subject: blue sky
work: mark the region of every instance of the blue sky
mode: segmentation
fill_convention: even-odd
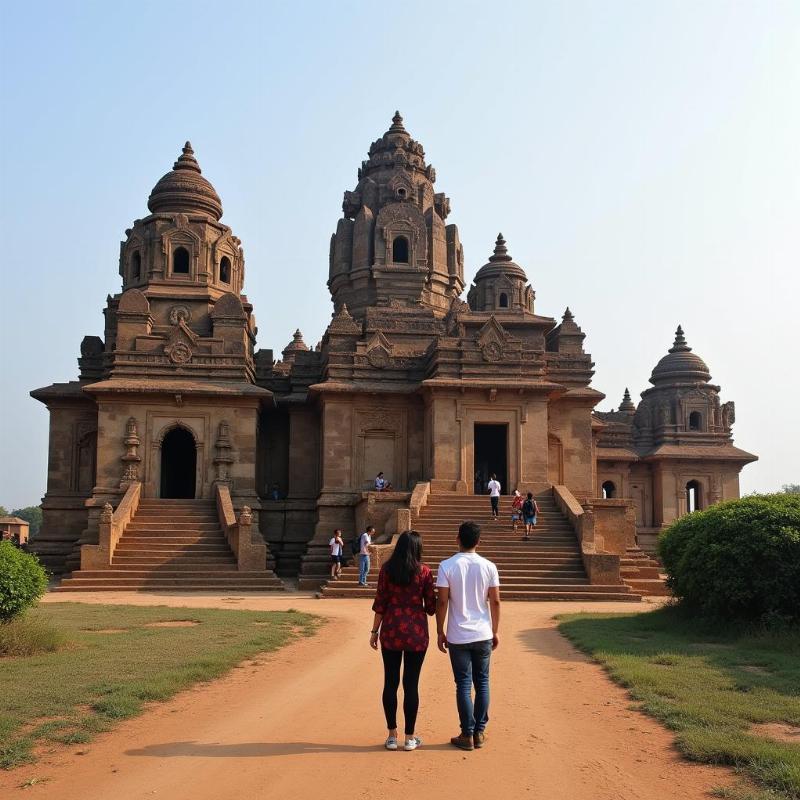
[[[486,261],[499,230],[536,290],[536,312],[558,317],[569,304],[596,362],[595,387],[608,394],[600,409],[616,408],[627,385],[637,400],[654,365],[670,346],[678,322],[737,411],[736,443],[762,457],[743,472],[742,491],[769,490],[800,479],[800,436],[797,425],[800,259],[800,5],[796,2],[486,2],[323,3],[211,2],[21,3],[2,0],[0,15],[0,228],[5,246],[2,261],[4,335],[0,339],[3,388],[0,400],[0,504],[13,507],[39,502],[46,483],[47,413],[26,394],[32,388],[76,377],[80,338],[102,334],[104,297],[119,290],[118,245],[134,218],[145,216],[148,192],[191,138],[203,170],[223,199],[225,221],[243,241],[247,268],[245,290],[256,308],[260,346],[282,349],[298,326],[311,346],[319,340],[332,312],[326,286],[329,239],[369,144],[385,130],[396,107],[437,170],[437,190],[448,193],[464,245],[468,278]]]

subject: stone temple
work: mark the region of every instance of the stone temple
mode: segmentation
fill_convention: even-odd
[[[435,551],[437,514],[448,523],[446,542],[451,546],[457,517],[489,506],[469,496],[483,494],[490,473],[496,473],[504,490],[536,493],[554,557],[566,546],[575,550],[571,565],[578,585],[621,587],[638,565],[653,567],[642,551],[652,550],[658,531],[682,514],[738,495],[738,472],[756,457],[732,446],[733,402],[722,403],[705,362],[690,349],[680,327],[668,352],[657,363],[637,407],[627,391],[618,411],[595,412],[604,395],[591,386],[594,365],[583,345],[585,335],[568,308],[558,321],[541,310],[524,268],[513,260],[501,233],[465,295],[464,254],[447,195],[434,189],[435,171],[396,113],[388,130],[371,145],[331,237],[328,282],[334,311],[319,344],[309,348],[298,330],[280,354],[256,347],[256,321],[244,289],[245,265],[242,243],[222,220],[221,198],[203,175],[190,143],[149,194],[147,215],[126,230],[119,257],[120,290],[106,299],[104,336],[86,336],[81,344],[78,379],[31,392],[50,412],[49,464],[42,530],[31,544],[52,571],[72,574],[63,587],[167,586],[281,588],[279,577],[299,577],[300,586],[319,587],[328,570],[328,541],[335,526],[349,536],[371,522],[385,539],[413,524]],[[523,590],[539,574],[552,589],[559,578],[533,550],[523,553],[508,537],[508,572]],[[391,481],[392,491],[373,492],[379,470]]]

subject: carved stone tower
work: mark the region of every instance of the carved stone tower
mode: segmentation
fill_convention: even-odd
[[[533,313],[535,293],[528,283],[525,271],[509,255],[503,235],[499,233],[496,242],[494,252],[487,263],[477,273],[468,294],[469,307],[474,311],[519,311]]]
[[[355,319],[363,318],[367,306],[387,306],[392,301],[407,306],[419,305],[433,310],[437,316],[445,316],[453,299],[463,290],[463,252],[455,224],[444,225],[451,207],[445,193],[434,193],[435,169],[426,163],[422,145],[412,139],[404,127],[402,117],[396,112],[389,130],[369,148],[369,157],[357,172],[359,181],[355,190],[345,192],[342,217],[331,240],[329,286],[337,311],[344,303]]]

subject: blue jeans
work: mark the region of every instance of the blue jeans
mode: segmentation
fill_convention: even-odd
[[[489,719],[488,714],[490,696],[489,681],[490,660],[492,651],[492,639],[464,644],[447,644],[456,686],[456,698],[462,735],[469,736],[484,730]],[[473,684],[475,688],[475,698],[473,706],[472,691]]]
[[[363,584],[367,582],[367,578],[370,568],[370,555],[359,554],[359,583]]]

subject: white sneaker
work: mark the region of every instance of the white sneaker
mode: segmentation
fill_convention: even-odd
[[[422,740],[418,737],[414,737],[405,739],[404,750],[407,751],[412,751],[418,748],[422,744]]]
[[[395,751],[398,749],[398,745],[397,738],[389,735],[385,743],[385,749]]]

